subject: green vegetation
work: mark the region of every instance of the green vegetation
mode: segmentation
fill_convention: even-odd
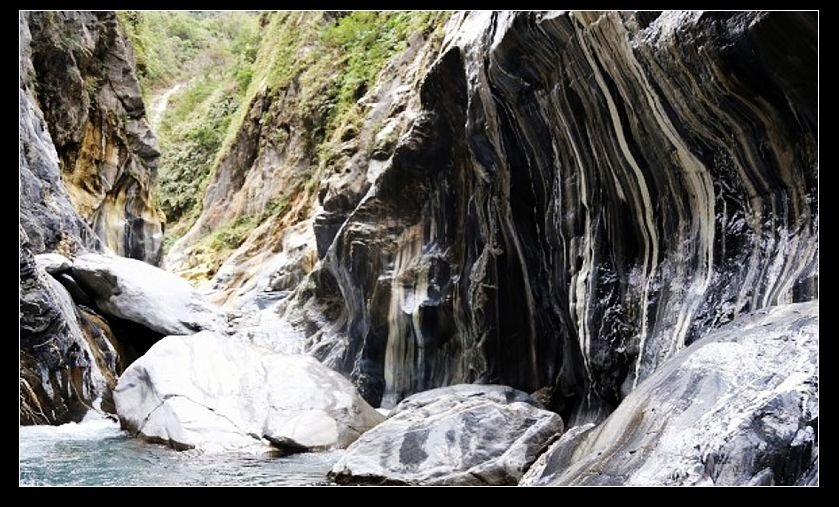
[[[449,13],[425,11],[421,12],[354,12],[336,19],[320,18],[309,13],[272,13],[263,15],[260,21],[261,44],[257,53],[244,103],[249,104],[259,92],[277,99],[292,86],[296,87],[295,112],[307,128],[308,142],[313,154],[312,167],[293,187],[313,194],[325,166],[335,158],[340,143],[358,131],[365,114],[357,102],[373,84],[380,71],[393,56],[405,49],[409,37],[414,33],[430,31],[442,25]],[[247,108],[243,107],[233,120],[221,149],[220,155],[229,149],[247,114]],[[262,123],[270,124],[276,111],[270,110],[262,117]],[[282,144],[285,132],[278,128],[276,145]]]
[[[184,78],[194,75],[207,66],[219,67],[229,63],[231,55],[241,59],[248,63],[252,62],[256,51],[256,32],[255,15],[240,11],[221,12],[130,11],[117,11],[121,26],[133,45],[136,64],[144,96]]]
[[[246,215],[221,226],[201,240],[214,251],[232,251],[239,247],[245,240],[250,232],[256,227],[269,218],[283,215],[288,212],[290,207],[287,199],[271,200],[263,212],[257,215]]]
[[[212,13],[186,12],[121,12],[120,22],[132,42],[144,96],[148,98],[177,83],[187,83],[183,90],[172,95],[157,132],[162,153],[156,202],[168,217],[164,249],[190,228],[200,214],[204,192],[221,160],[230,149],[256,98],[263,95],[271,106],[260,115],[261,137],[280,151],[289,139],[289,129],[279,124],[291,121],[304,132],[304,149],[311,157],[309,169],[297,172],[287,188],[259,214],[241,217],[217,228],[195,243],[196,261],[213,265],[243,243],[250,232],[268,218],[287,215],[296,194],[314,195],[324,169],[338,157],[340,144],[356,136],[366,115],[365,106],[357,104],[390,59],[405,48],[409,37],[418,32],[428,33],[442,24],[448,14],[436,12],[354,12],[339,17],[302,12],[275,12],[256,15],[242,12]]]
[[[181,83],[182,89],[170,97],[162,120],[156,130],[162,153],[158,175],[158,184],[155,201],[168,218],[164,246],[166,250],[191,227],[199,215],[201,200],[217,155],[234,113],[238,110],[247,87],[257,46],[257,15],[243,12],[146,12],[124,11],[118,13],[120,23],[133,45],[138,74],[147,107],[151,107],[152,99],[168,87]]]
[[[344,67],[335,81],[332,92],[335,102],[329,118],[334,128],[335,120],[340,119],[367,90],[373,83],[379,72],[393,55],[405,49],[408,37],[415,32],[427,29],[438,13],[430,12],[401,12],[393,13],[355,12],[328,26],[321,36],[321,41],[329,51],[339,53]]]
[[[207,77],[196,81],[181,94],[173,98],[158,130],[162,151],[161,164],[156,202],[167,216],[168,223],[176,222],[198,208],[204,191],[209,181],[209,175],[217,152],[220,147],[232,116],[240,105],[235,90],[224,86]]]

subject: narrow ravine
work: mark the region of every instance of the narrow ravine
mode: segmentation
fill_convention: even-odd
[[[819,485],[819,393],[818,12],[665,11],[458,12],[24,11],[20,17],[20,484],[25,485],[702,485]]]
[[[155,129],[159,128],[162,119],[169,104],[169,100],[172,95],[178,93],[181,89],[190,84],[189,82],[177,82],[168,88],[164,89],[160,93],[156,94],[151,98],[149,107],[150,113],[149,119],[152,127]]]

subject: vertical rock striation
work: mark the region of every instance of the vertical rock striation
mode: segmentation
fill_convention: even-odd
[[[110,392],[115,387],[117,377],[124,367],[122,355],[107,323],[90,310],[76,306],[66,288],[36,263],[27,233],[21,227],[20,231],[20,386],[20,424],[59,424],[73,420],[78,421],[98,398],[102,398],[101,409],[114,412]]]
[[[26,54],[20,57],[30,59],[28,88],[42,111],[57,153],[62,179],[74,208],[90,225],[105,246],[117,254],[158,264],[161,256],[163,216],[151,202],[159,154],[156,140],[147,122],[131,50],[120,33],[116,16],[113,12],[60,12],[26,12],[22,14],[21,32],[26,31],[28,37],[21,36],[21,45]]]
[[[30,42],[31,38],[28,24],[21,19],[19,30],[21,52],[19,62],[20,81],[19,98],[19,145],[20,225],[27,235],[27,243],[35,253],[58,251],[66,255],[73,255],[81,249],[101,250],[101,243],[84,220],[74,209],[66,189],[62,182],[57,153],[42,113],[36,102],[32,99],[34,72],[31,62]]]
[[[98,409],[114,412],[111,392],[126,363],[137,354],[115,337],[110,324],[91,308],[96,306],[69,273],[69,260],[53,255],[58,261],[46,270],[35,261],[35,255],[54,251],[71,258],[86,252],[101,252],[105,249],[156,264],[160,258],[162,225],[161,216],[151,203],[150,190],[156,179],[157,144],[146,122],[130,50],[119,33],[113,12],[22,12],[19,19],[19,149],[20,219],[19,238],[20,274],[20,422],[24,424],[59,424],[78,419],[99,400]]]
[[[460,382],[504,383],[525,390],[554,386],[553,405],[574,424],[601,418],[663,362],[688,344],[741,313],[773,305],[817,298],[818,222],[816,140],[817,15],[810,13],[572,13],[476,13],[453,16],[439,57],[420,85],[421,106],[384,167],[368,167],[369,190],[343,203],[345,219],[315,221],[321,262],[290,304],[290,315],[314,328],[308,347],[329,364],[351,375],[369,402],[391,405],[413,392]]]

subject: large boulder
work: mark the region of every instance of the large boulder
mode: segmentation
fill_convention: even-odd
[[[601,425],[570,430],[530,469],[522,481],[521,485],[682,485],[705,484],[724,485],[817,483],[818,357],[818,301],[767,308],[737,319],[688,347],[639,385]]]
[[[86,254],[76,258],[72,269],[73,277],[94,299],[99,309],[111,316],[137,323],[163,335],[181,335],[192,334],[202,330],[217,330],[223,327],[223,316],[199,294],[191,284],[179,277],[141,261],[121,257]]]
[[[54,276],[70,271],[72,265],[72,261],[66,257],[57,253],[51,252],[33,256],[37,265],[48,273]]]
[[[338,483],[361,483],[447,485],[515,484],[534,460],[564,430],[560,415],[544,410],[541,405],[524,393],[510,387],[493,385],[457,385],[426,391],[407,398],[397,406],[386,421],[365,434],[350,447],[329,473]]]
[[[194,448],[209,452],[249,448],[264,448],[269,444],[288,451],[337,449],[346,447],[364,432],[385,419],[360,397],[350,382],[309,356],[276,353],[233,338],[203,332],[190,336],[170,336],[158,342],[142,357],[133,363],[120,378],[113,396],[122,426],[146,440],[164,443],[178,449]]]

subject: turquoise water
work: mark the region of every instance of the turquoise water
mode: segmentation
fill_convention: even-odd
[[[202,455],[193,451],[178,452],[163,446],[143,443],[129,437],[119,429],[118,424],[91,412],[80,424],[72,423],[59,426],[22,426],[19,431],[20,485],[82,485],[87,486],[110,485],[247,485],[328,485],[326,473],[339,456],[339,452],[298,454],[280,458],[249,454]]]

